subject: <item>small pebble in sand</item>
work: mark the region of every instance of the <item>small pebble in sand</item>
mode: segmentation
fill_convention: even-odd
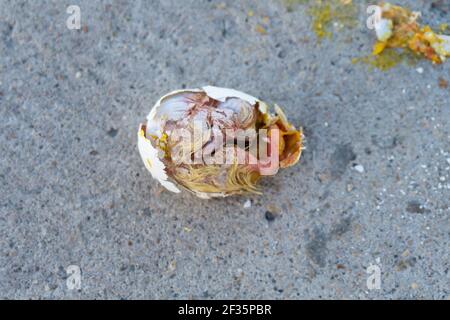
[[[266,220],[270,222],[274,220],[276,216],[275,215],[275,214],[269,211],[267,211],[266,210],[265,215]]]
[[[447,89],[449,85],[449,82],[443,78],[439,78],[439,87],[442,89]]]
[[[365,171],[364,167],[362,165],[358,164],[356,165],[355,166],[354,164],[353,169],[359,173],[364,173]]]
[[[423,74],[424,70],[422,67],[417,68],[416,70],[419,74]]]
[[[243,207],[247,209],[251,207],[251,200],[248,199],[244,204]]]

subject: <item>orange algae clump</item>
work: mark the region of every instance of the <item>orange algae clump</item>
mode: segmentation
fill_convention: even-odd
[[[421,13],[412,12],[408,9],[386,3],[382,3],[380,6],[382,10],[381,22],[379,24],[380,30],[383,26],[383,34],[391,34],[387,39],[381,39],[377,32],[378,39],[373,49],[373,55],[379,55],[383,53],[386,48],[398,48],[404,50],[411,50],[413,53],[423,57],[437,64],[442,63],[447,55],[450,56],[450,52],[447,52],[443,44],[444,38],[433,31],[429,25],[421,27],[417,21]]]

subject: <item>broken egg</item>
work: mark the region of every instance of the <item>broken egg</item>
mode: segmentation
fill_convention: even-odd
[[[403,49],[407,48],[417,55],[422,56],[437,64],[441,63],[450,57],[450,37],[445,35],[438,34],[428,26],[422,26],[417,22],[422,13],[418,12],[413,12],[405,8],[387,3],[383,3],[380,7],[381,11],[381,16],[375,25],[375,30],[378,42],[374,45],[373,54],[378,56],[387,48]]]
[[[392,20],[386,19],[380,19],[380,21],[379,22],[375,24],[375,27],[376,35],[379,41],[385,42],[386,41],[392,36],[393,32],[392,33],[393,28],[393,24]]]
[[[154,178],[168,190],[177,193],[186,190],[203,199],[247,193],[261,193],[257,183],[262,176],[274,176],[279,169],[292,166],[298,162],[302,152],[303,144],[302,130],[298,129],[288,121],[281,107],[274,105],[275,113],[270,113],[268,104],[248,94],[231,89],[207,86],[200,89],[186,89],[174,91],[160,98],[151,110],[145,124],[141,124],[138,133],[138,149],[145,166]]]

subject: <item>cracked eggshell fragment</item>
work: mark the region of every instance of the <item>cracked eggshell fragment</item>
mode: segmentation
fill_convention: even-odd
[[[379,41],[386,42],[393,34],[393,24],[392,20],[388,19],[380,19],[375,25],[375,29],[377,38]]]
[[[140,125],[138,136],[138,146],[139,152],[147,170],[151,173],[152,177],[157,180],[167,189],[172,192],[179,193],[180,191],[173,182],[168,181],[168,177],[166,172],[164,163],[160,160],[160,151],[152,145],[151,141],[145,137],[145,129],[143,125]]]

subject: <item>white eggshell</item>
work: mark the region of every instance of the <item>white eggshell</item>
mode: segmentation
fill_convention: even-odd
[[[446,57],[446,56],[450,56],[450,36],[444,35],[440,35],[436,36],[441,40],[441,42],[437,42],[432,44],[433,49],[441,56]]]
[[[153,178],[157,180],[167,189],[172,192],[179,193],[180,191],[173,182],[168,181],[168,177],[165,170],[165,165],[160,159],[159,151],[151,144],[150,140],[146,139],[143,133],[142,124],[139,129],[138,136],[138,146],[139,152],[144,163],[147,169],[151,174]]]
[[[258,99],[252,96],[242,92],[233,89],[216,87],[212,86],[206,86],[202,88],[205,93],[210,97],[216,100],[223,102],[228,98],[239,98],[253,105],[258,101]]]
[[[386,19],[381,19],[377,24],[376,22],[375,27],[376,35],[378,40],[383,42],[387,41],[392,35],[393,33],[393,24],[392,20]]]

